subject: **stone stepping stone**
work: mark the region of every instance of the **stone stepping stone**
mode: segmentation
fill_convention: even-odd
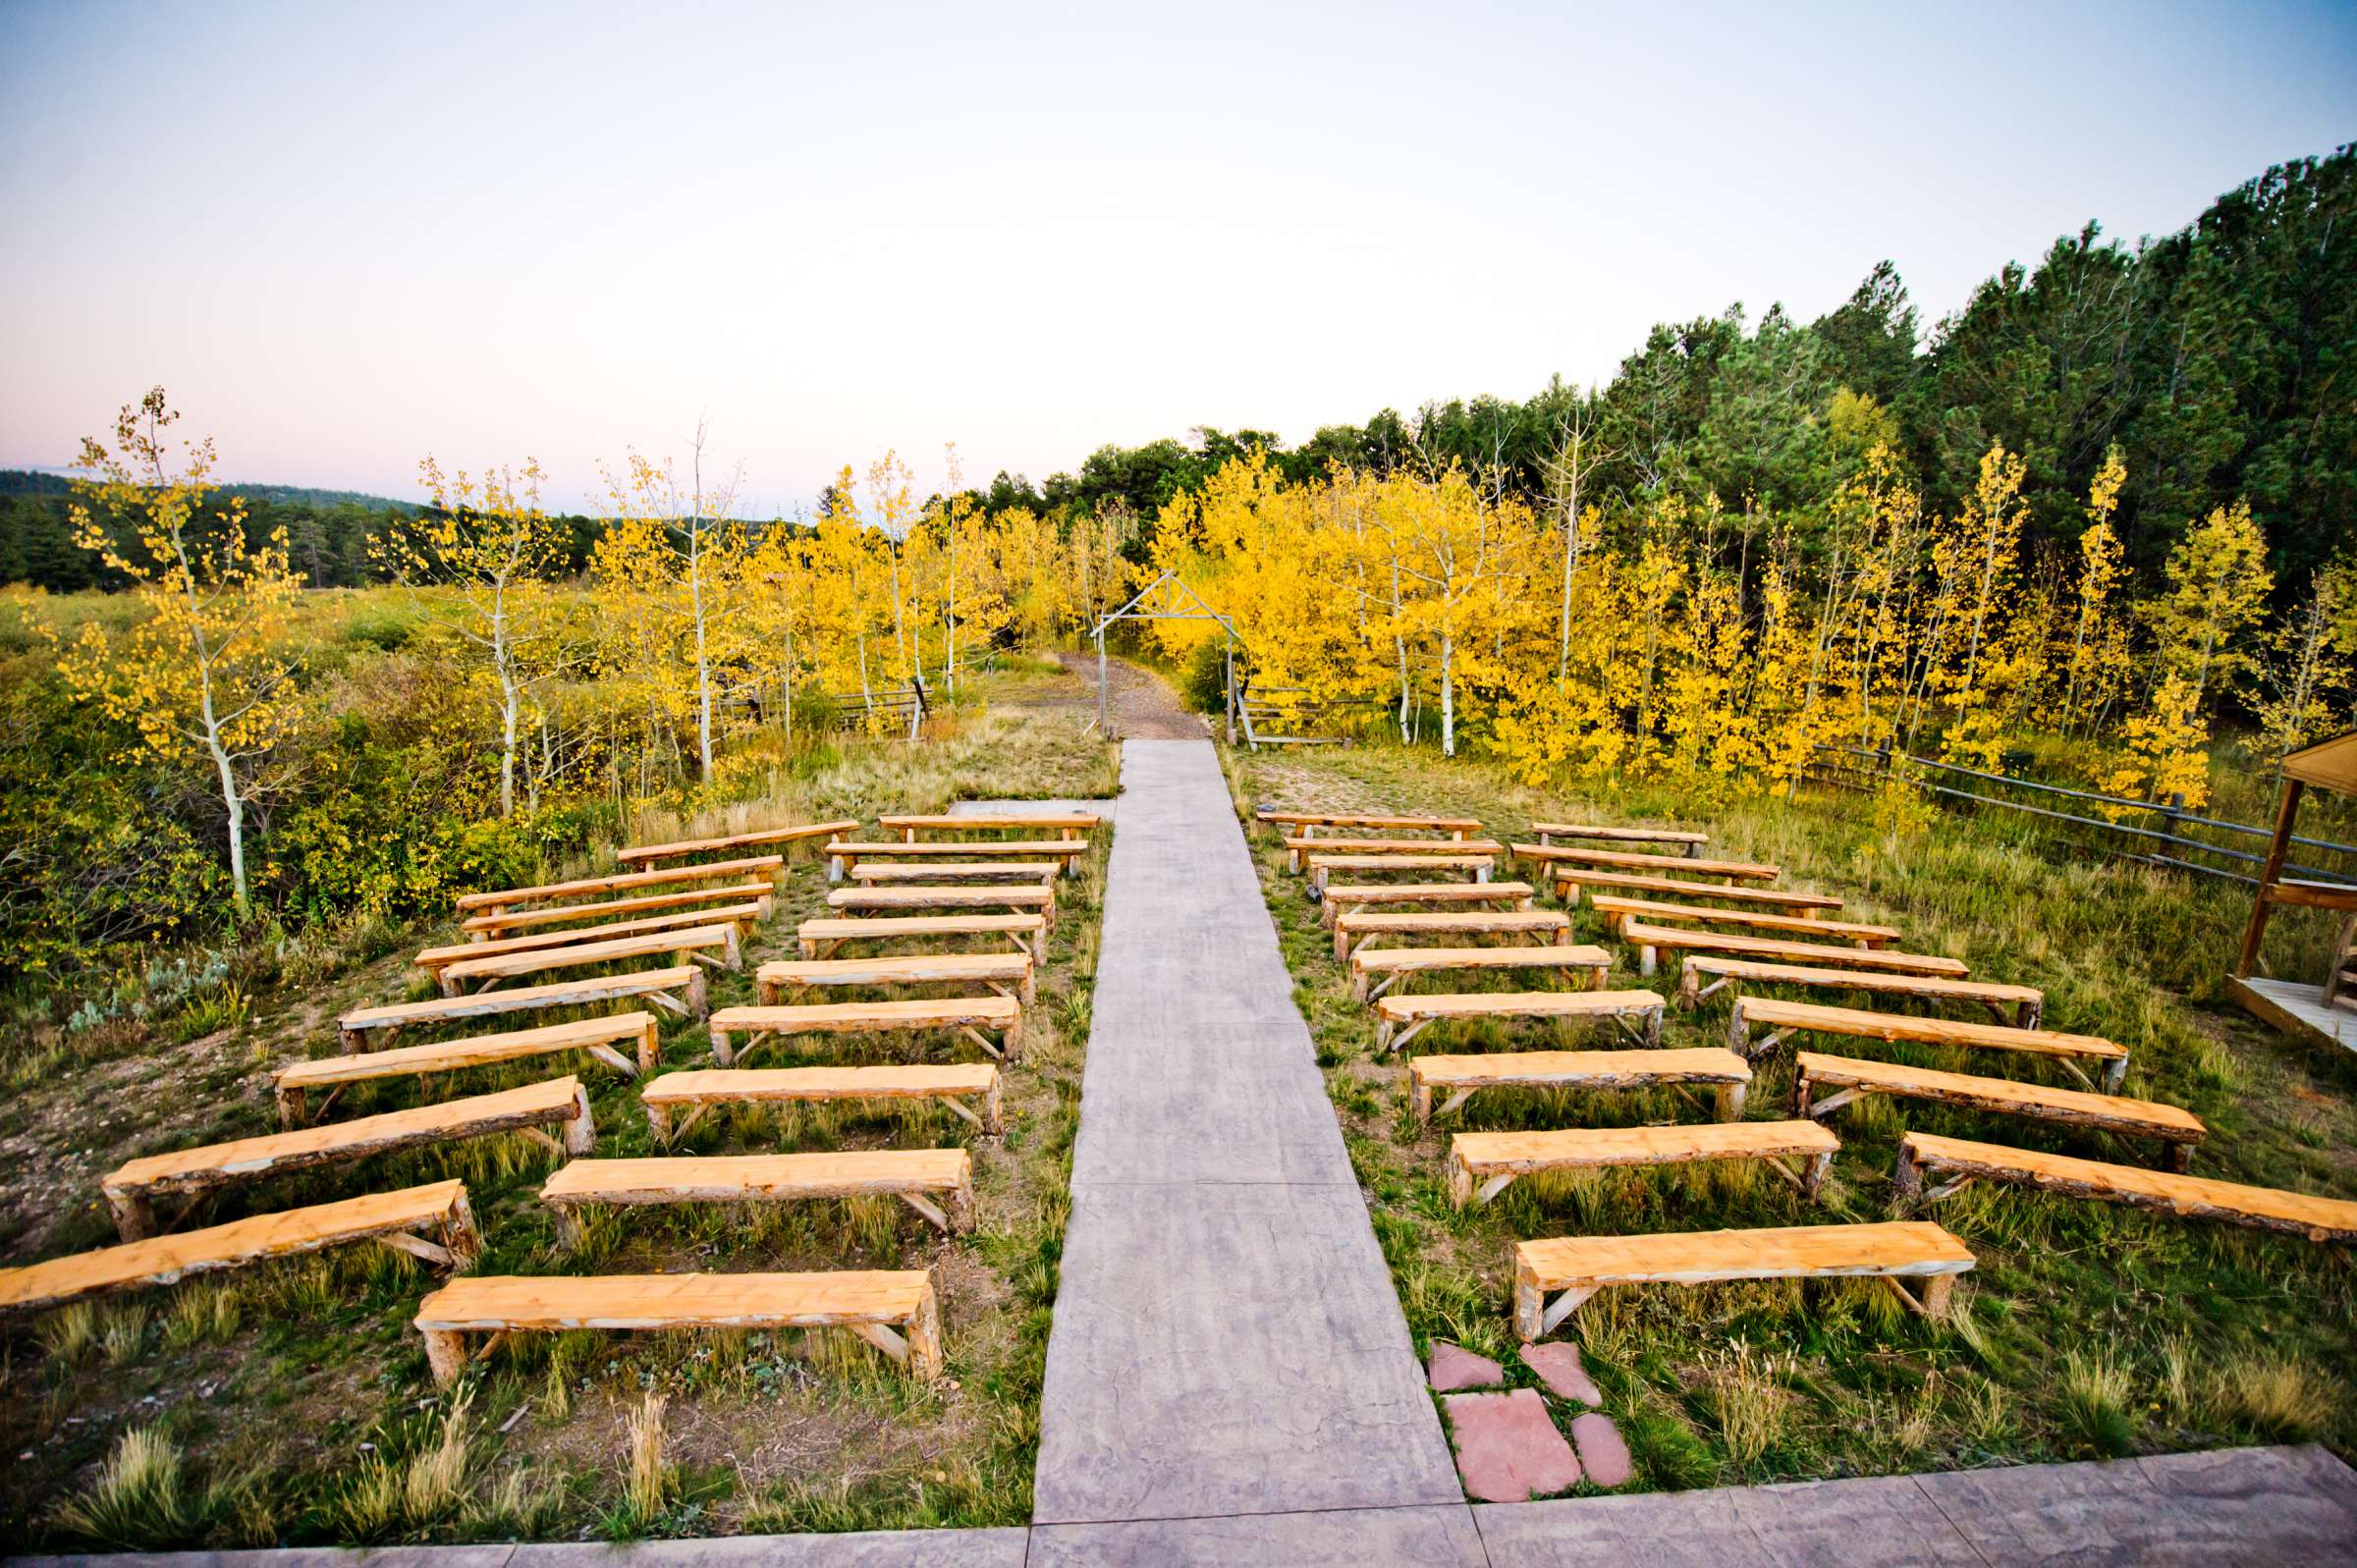
[[[1557,1341],[1522,1345],[1519,1356],[1551,1392],[1562,1398],[1592,1406],[1604,1403],[1600,1390],[1584,1370],[1579,1347],[1572,1343]]]
[[[1464,1393],[1448,1396],[1443,1402],[1453,1434],[1457,1466],[1467,1494],[1487,1502],[1520,1502],[1568,1489],[1579,1482],[1582,1470],[1573,1450],[1554,1425],[1543,1397],[1532,1388],[1501,1393]]]
[[[1591,1412],[1576,1417],[1571,1424],[1571,1433],[1581,1466],[1588,1480],[1600,1487],[1613,1488],[1625,1484],[1634,1474],[1634,1465],[1625,1441],[1611,1419],[1599,1413]]]
[[[1434,1390],[1444,1392],[1473,1388],[1498,1386],[1504,1379],[1503,1369],[1497,1361],[1469,1351],[1452,1342],[1435,1340],[1431,1344],[1428,1366],[1429,1383]]]

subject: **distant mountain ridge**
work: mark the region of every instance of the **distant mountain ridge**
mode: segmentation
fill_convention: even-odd
[[[319,507],[354,505],[369,511],[411,514],[417,510],[416,504],[363,492],[273,484],[239,483],[220,484],[221,491],[254,501]],[[27,496],[64,496],[71,490],[67,474],[53,469],[0,469],[0,497]]]

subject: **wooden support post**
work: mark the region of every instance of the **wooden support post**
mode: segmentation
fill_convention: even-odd
[[[2298,805],[2304,790],[2304,781],[2287,779],[2284,784],[2277,815],[2234,974],[2236,978],[2249,979],[2259,964],[2265,928],[2272,912],[2271,894],[2280,879],[2287,854]]]
[[[446,1386],[456,1381],[464,1372],[468,1362],[464,1333],[453,1330],[426,1329],[422,1331],[430,1371],[437,1385]]]

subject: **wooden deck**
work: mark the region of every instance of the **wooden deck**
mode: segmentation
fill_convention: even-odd
[[[2357,1051],[2357,1011],[2325,1003],[2320,985],[2267,979],[2254,976],[2246,979],[2229,977],[2226,983],[2227,995],[2247,1011],[2280,1031],[2314,1044]]]

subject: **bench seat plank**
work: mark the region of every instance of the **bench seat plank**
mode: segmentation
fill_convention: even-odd
[[[1052,887],[1023,885],[997,887],[956,885],[933,887],[872,888],[841,889],[828,892],[829,909],[850,916],[862,912],[893,912],[931,909],[1001,909],[1016,913],[1034,913],[1048,919],[1053,917],[1056,895]]]
[[[1283,840],[1288,855],[1288,868],[1295,873],[1302,871],[1305,857],[1312,855],[1450,856],[1486,855],[1492,857],[1504,852],[1506,845],[1495,840],[1457,838],[1403,838],[1288,837]]]
[[[1435,874],[1453,871],[1471,871],[1478,882],[1486,882],[1494,865],[1495,856],[1476,853],[1413,855],[1388,854],[1311,854],[1305,860],[1311,887],[1324,891],[1335,872],[1371,874],[1394,873]]]
[[[463,1336],[470,1332],[559,1331],[579,1328],[648,1330],[693,1327],[755,1329],[848,1326],[880,1345],[920,1381],[938,1377],[942,1364],[938,1307],[928,1271],[919,1270],[784,1273],[706,1273],[527,1277],[464,1275],[423,1298],[413,1321],[425,1338],[429,1363],[439,1384],[455,1382],[470,1359]]]
[[[1256,811],[1256,819],[1263,824],[1308,828],[1360,828],[1394,830],[1426,830],[1435,832],[1460,834],[1480,831],[1482,825],[1477,818],[1407,814],[1358,814],[1263,809]]]
[[[702,957],[732,971],[741,967],[739,932],[734,924],[706,924],[617,938],[463,958],[443,964],[434,973],[444,998],[460,997],[468,981],[482,981],[485,990],[506,979],[668,954],[680,965]]]
[[[1622,941],[1640,949],[1640,972],[1647,977],[1655,973],[1661,950],[1697,951],[1823,964],[1827,967],[1848,967],[1965,978],[1970,968],[1961,961],[1945,956],[1796,942],[1701,929],[1658,926],[1631,919],[1622,921],[1618,934]]]
[[[856,829],[859,823],[853,819],[814,824],[770,828],[718,837],[622,848],[616,851],[616,859],[625,864],[648,865],[652,862],[693,854],[786,843],[812,838],[832,838]]]
[[[662,910],[689,910],[711,919],[725,918],[722,909],[700,910],[697,905],[752,903],[758,906],[757,919],[767,920],[772,913],[776,889],[767,882],[753,882],[636,896],[600,903],[579,904],[471,916],[460,926],[470,942],[485,942],[506,931],[530,931],[548,927],[561,927],[586,922],[594,927],[618,918]]]
[[[1606,888],[1650,894],[1665,894],[1687,900],[1713,900],[1744,906],[1792,909],[1804,912],[1839,910],[1843,900],[1829,895],[1781,890],[1694,882],[1659,876],[1581,869],[1558,864],[1548,867],[1548,879],[1554,884],[1557,894],[1569,904],[1584,891]]]
[[[2118,1203],[2188,1217],[2287,1232],[2315,1242],[2357,1242],[2357,1202],[2316,1196],[1910,1131],[1902,1136],[1894,1185],[1902,1195],[1935,1199],[1958,1189],[1968,1179],[1988,1179],[2084,1199]],[[1944,1187],[1924,1193],[1925,1175],[1948,1176]]]
[[[569,1238],[578,1237],[569,1211],[582,1204],[648,1205],[692,1202],[791,1201],[867,1195],[915,1197],[917,1212],[945,1232],[970,1230],[973,1215],[971,1157],[963,1148],[758,1155],[577,1160],[554,1172],[541,1188],[541,1200],[560,1212]],[[933,1194],[948,1200],[946,1210],[921,1201]]]
[[[1715,927],[1728,925],[1796,935],[1808,941],[1849,941],[1866,947],[1886,947],[1897,942],[1900,933],[1891,926],[1836,920],[1821,916],[1784,914],[1753,910],[1714,908],[1598,893],[1591,896],[1590,904],[1613,930],[1632,917],[1653,924],[1681,922]]]
[[[458,896],[457,907],[464,911],[502,911],[521,905],[684,882],[698,882],[759,874],[773,878],[784,870],[784,856],[768,855],[627,873],[525,888],[469,892]]]
[[[1962,1049],[2009,1051],[2060,1059],[2076,1071],[2075,1059],[2080,1057],[2105,1062],[2107,1091],[2115,1092],[2123,1081],[2130,1053],[2125,1048],[2101,1037],[1916,1015],[1887,1013],[1760,997],[1742,997],[1730,1006],[1728,1047],[1756,1058],[1796,1031],[1888,1042],[1907,1042]],[[1755,1038],[1750,1031],[1755,1022],[1768,1031]]]
[[[1528,968],[1586,971],[1585,983],[1588,989],[1600,989],[1613,958],[1601,946],[1565,944],[1544,946],[1361,948],[1350,957],[1354,999],[1369,1002],[1411,973],[1459,970],[1474,971]]]
[[[1707,845],[1710,840],[1708,833],[1655,828],[1533,822],[1530,831],[1539,837],[1542,846],[1549,846],[1549,839],[1558,837],[1612,842],[1649,842],[1700,846]]]
[[[192,1194],[292,1170],[362,1158],[422,1144],[489,1135],[527,1127],[562,1126],[561,1149],[568,1155],[585,1155],[592,1146],[594,1131],[587,1092],[577,1077],[568,1076],[500,1092],[428,1105],[342,1122],[191,1148],[128,1161],[101,1179],[123,1239],[129,1242],[155,1233],[154,1198],[164,1194]]]
[[[456,1070],[580,1049],[630,1076],[652,1072],[657,1060],[658,1020],[652,1013],[637,1011],[522,1030],[298,1062],[275,1071],[274,1079],[281,1119],[291,1125],[303,1119],[305,1093],[355,1082]],[[635,1066],[612,1048],[626,1043],[635,1047]]]
[[[861,861],[853,867],[851,876],[863,885],[938,882],[984,882],[1004,880],[1049,883],[1059,874],[1060,866],[1054,861],[882,863]]]
[[[918,832],[1021,831],[1056,830],[1069,838],[1094,830],[1103,821],[1100,812],[1064,812],[1029,815],[1018,813],[932,814],[891,814],[878,818],[880,828],[911,836]]]
[[[940,1028],[954,1029],[975,1040],[993,1056],[1013,1057],[1020,1048],[1020,1004],[1012,998],[993,995],[973,998],[933,998],[862,1002],[730,1007],[715,1011],[708,1022],[716,1063],[730,1067],[740,1053],[734,1037],[745,1035],[744,1051],[769,1038],[815,1033],[870,1033]],[[985,1029],[999,1032],[1002,1041],[995,1045],[982,1033]]]
[[[247,1217],[209,1227],[156,1237],[0,1271],[0,1312],[40,1310],[113,1290],[173,1283],[189,1275],[314,1251],[347,1242],[379,1239],[445,1267],[472,1258],[479,1249],[479,1240],[463,1182],[455,1179]],[[438,1238],[429,1242],[411,1233],[423,1231]]]
[[[1036,961],[1045,961],[1046,920],[1041,913],[1024,913],[850,918],[817,918],[803,921],[797,929],[798,947],[803,960],[822,958],[851,941],[1001,935],[1012,941],[1017,951],[1030,953]]]
[[[1497,1087],[1619,1091],[1668,1084],[1697,1083],[1717,1086],[1719,1118],[1730,1121],[1740,1117],[1752,1074],[1749,1065],[1737,1054],[1715,1047],[1666,1050],[1564,1051],[1419,1055],[1408,1062],[1412,1111],[1419,1123],[1457,1108],[1476,1090]],[[1452,1098],[1436,1111],[1431,1101],[1435,1090],[1453,1090]]]
[[[644,1084],[640,1096],[656,1137],[668,1140],[683,1136],[707,1108],[718,1104],[813,1102],[877,1099],[937,1099],[987,1135],[1003,1132],[1002,1078],[996,1065],[957,1063],[841,1067],[827,1066],[775,1069],[694,1069],[665,1074]],[[962,1104],[971,1097],[982,1101],[978,1111]],[[675,1124],[673,1114],[683,1109],[687,1113]]]
[[[1887,1062],[1800,1052],[1795,1056],[1794,1114],[1823,1118],[1860,1095],[1874,1093],[1928,1100],[1995,1113],[2017,1115],[2120,1134],[2152,1137],[2165,1144],[2171,1163],[2181,1171],[2208,1130],[2197,1116],[2173,1105]],[[1824,1089],[1839,1091],[1826,1098],[1817,1098]]]
[[[1321,924],[1330,927],[1344,910],[1383,904],[1427,906],[1461,904],[1491,904],[1518,910],[1532,908],[1536,890],[1526,882],[1481,882],[1467,883],[1343,884],[1324,886],[1319,892]]]
[[[451,963],[471,959],[621,939],[640,935],[726,923],[736,927],[740,940],[751,935],[755,924],[769,915],[765,901],[686,910],[590,926],[563,928],[497,940],[478,940],[421,949],[411,962],[418,967],[434,973]]]
[[[1800,1160],[1803,1168],[1789,1172],[1805,1196],[1814,1197],[1840,1144],[1829,1130],[1815,1120],[1802,1118],[1774,1122],[1737,1120],[1674,1125],[1498,1132],[1460,1132],[1453,1135],[1450,1155],[1452,1199],[1459,1209],[1489,1200],[1518,1176],[1541,1171],[1687,1162],[1727,1159]]]
[[[1392,912],[1356,910],[1340,913],[1334,922],[1334,949],[1337,960],[1347,958],[1355,948],[1381,936],[1459,936],[1482,935],[1532,936],[1543,946],[1557,946],[1568,936],[1569,919],[1559,910],[1515,910],[1492,911],[1419,911]]]
[[[1035,1000],[1035,965],[1027,952],[980,953],[890,953],[867,957],[799,961],[772,961],[761,964],[755,973],[761,1004],[776,1005],[787,989],[820,986],[868,985],[978,985],[999,995],[1013,995],[1025,1003]]]
[[[1690,953],[1681,965],[1680,1003],[1694,1006],[1723,987],[1739,981],[1836,991],[1859,991],[1938,1000],[1978,1001],[2004,1019],[2004,1008],[2012,1008],[2011,1026],[2035,1030],[2042,1014],[2044,993],[2037,988],[2004,983],[1821,967]],[[1701,983],[1704,975],[1719,977],[1707,987]]]
[[[1055,860],[1069,875],[1075,860],[1091,851],[1090,839],[1068,837],[1050,839],[890,840],[878,841],[832,840],[825,848],[831,863],[831,875],[838,877],[855,871],[862,859],[996,859],[1004,857]]]
[[[1520,1242],[1514,1248],[1515,1325],[1524,1340],[1537,1340],[1597,1289],[1614,1284],[1668,1283],[1692,1284],[1758,1278],[1853,1276],[1915,1277],[1928,1281],[1924,1301],[1908,1303],[1929,1316],[1944,1316],[1950,1296],[1944,1283],[1974,1267],[1973,1254],[1942,1226],[1922,1221],[1889,1222],[1548,1239]],[[1554,1306],[1543,1305],[1543,1295],[1558,1290],[1566,1294]]]
[[[1769,882],[1781,877],[1781,868],[1773,864],[1703,859],[1680,855],[1657,855],[1636,852],[1514,842],[1509,851],[1514,858],[1537,863],[1554,862],[1581,866],[1674,872],[1684,876],[1722,876],[1737,882]]]
[[[1430,1024],[1443,1019],[1501,1018],[1610,1019],[1628,1029],[1648,1047],[1658,1044],[1665,1007],[1663,997],[1643,990],[1570,991],[1395,995],[1380,999],[1375,1004],[1378,1021],[1378,1054],[1401,1047]]]
[[[388,1039],[402,1027],[561,1006],[583,1005],[637,997],[653,999],[684,1016],[701,1016],[708,1006],[705,971],[694,964],[630,974],[584,978],[503,991],[370,1007],[344,1014],[338,1020],[340,1043],[346,1054],[360,1051],[365,1035],[382,1032]]]

